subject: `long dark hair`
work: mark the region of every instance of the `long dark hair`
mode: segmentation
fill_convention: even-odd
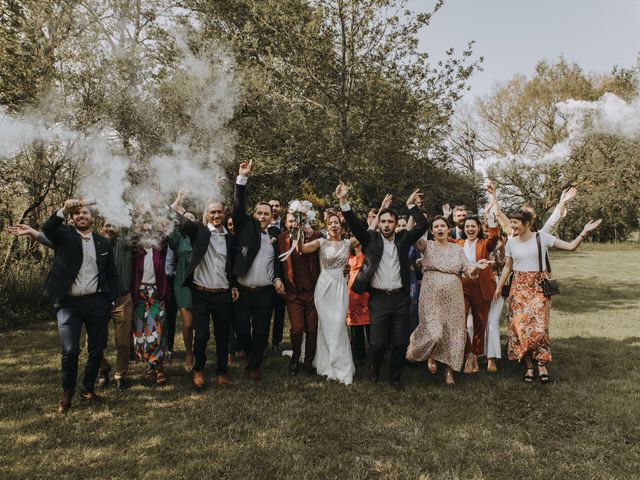
[[[478,233],[477,238],[482,239],[486,238],[486,236],[481,222],[479,217],[474,215],[475,216],[467,216],[464,222],[465,226],[467,221],[473,221],[477,224],[478,228]],[[466,239],[467,237],[463,227],[461,237],[462,239]]]

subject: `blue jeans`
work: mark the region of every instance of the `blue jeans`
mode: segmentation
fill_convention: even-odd
[[[93,392],[103,352],[107,344],[108,326],[111,304],[105,294],[95,294],[86,296],[76,297],[67,296],[54,305],[62,349],[61,354],[62,385],[63,391],[75,391],[78,368],[78,361],[80,353],[80,340],[82,325],[84,324],[87,335],[88,358],[82,383],[82,392]]]

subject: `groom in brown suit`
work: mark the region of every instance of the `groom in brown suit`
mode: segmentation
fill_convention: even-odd
[[[318,319],[314,301],[314,291],[320,271],[318,252],[303,254],[296,249],[286,260],[282,261],[283,279],[285,291],[284,297],[291,325],[290,339],[292,344],[293,354],[289,366],[290,375],[296,375],[299,369],[303,335],[306,334],[304,363],[303,370],[308,374],[313,374],[313,362],[316,350]],[[292,247],[292,241],[289,237],[290,232],[298,226],[293,214],[287,213],[285,221],[288,230],[278,235],[277,239],[280,252],[286,252]],[[304,241],[308,242],[322,237],[319,232],[304,232]]]

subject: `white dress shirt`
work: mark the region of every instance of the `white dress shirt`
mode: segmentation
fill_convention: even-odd
[[[153,248],[145,248],[146,253],[144,257],[143,269],[143,273],[141,281],[142,285],[156,285],[156,279],[153,258]]]
[[[383,235],[383,253],[379,264],[374,273],[371,283],[372,288],[387,290],[394,290],[402,287],[400,271],[400,264],[397,249],[395,242],[395,236],[388,240]]]
[[[463,247],[464,251],[465,254],[470,263],[476,263],[477,259],[476,258],[476,248],[477,242],[477,238],[473,241],[468,240],[470,239],[466,239]]]
[[[99,274],[97,262],[97,255],[92,232],[85,235],[78,231],[81,238],[83,259],[80,269],[69,291],[69,295],[74,296],[86,295],[96,293],[98,289],[98,276]]]
[[[229,284],[226,271],[227,254],[228,256],[226,239],[227,231],[223,226],[221,232],[210,223],[207,226],[211,233],[208,247],[204,257],[195,269],[194,274],[194,284],[205,288],[214,289],[229,289]]]
[[[261,234],[261,241],[259,250],[248,272],[244,275],[238,278],[238,282],[245,287],[254,288],[272,285],[274,281],[274,258],[275,254],[271,238],[268,233],[263,231]]]

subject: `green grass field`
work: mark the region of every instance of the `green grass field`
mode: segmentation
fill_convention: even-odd
[[[555,275],[561,281],[562,295],[554,298],[551,333],[554,361],[549,368],[555,382],[546,386],[523,384],[520,366],[503,361],[497,375],[456,376],[457,386],[447,389],[440,376],[432,377],[422,368],[405,371],[406,392],[398,394],[385,383],[374,385],[367,381],[364,367],[358,371],[355,384],[348,387],[318,378],[288,377],[286,358],[268,356],[260,384],[249,383],[240,365],[231,368],[232,384],[225,388],[211,386],[201,393],[194,392],[179,360],[169,367],[170,385],[163,388],[144,385],[142,366],[132,367],[134,387],[122,394],[110,388],[103,393],[103,405],[91,409],[74,398],[74,408],[65,416],[54,414],[59,392],[59,362],[57,333],[53,322],[0,334],[0,478],[104,479],[261,478],[337,478],[506,479],[529,478],[631,479],[640,478],[640,251],[634,249],[588,248],[573,254],[556,254],[552,258]]]

